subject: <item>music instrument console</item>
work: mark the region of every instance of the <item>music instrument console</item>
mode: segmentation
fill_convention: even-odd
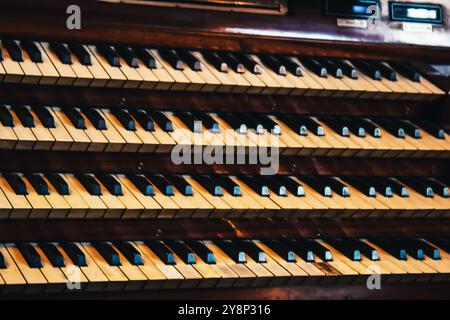
[[[2,4],[0,15],[0,298],[259,299],[343,299],[450,298],[450,4],[443,0],[216,1],[79,0],[74,11],[71,1],[42,1],[18,0]],[[374,277],[380,281],[380,288],[369,287]],[[68,21],[78,21],[79,28],[69,28]]]

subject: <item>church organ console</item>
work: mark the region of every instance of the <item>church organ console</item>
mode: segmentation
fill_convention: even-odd
[[[450,7],[446,0],[365,1],[361,0],[287,1],[79,1],[81,29],[69,30],[66,25],[68,1],[18,1],[3,3],[0,13],[0,297],[133,298],[160,299],[240,299],[449,298],[450,271],[450,182],[449,178],[450,138]],[[370,290],[365,282],[373,274],[381,275],[381,290]]]

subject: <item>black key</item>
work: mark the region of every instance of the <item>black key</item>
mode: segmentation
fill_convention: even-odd
[[[409,241],[411,241],[413,246],[418,250],[422,250],[423,253],[430,258],[434,260],[439,260],[441,259],[441,255],[439,249],[438,249],[421,239],[409,239]]]
[[[83,113],[91,123],[97,130],[107,130],[107,126],[106,121],[100,113],[100,112],[95,109],[86,109],[88,110],[83,110]]]
[[[375,138],[380,138],[381,136],[381,131],[380,127],[376,125],[368,119],[353,118],[352,121],[353,122],[358,126],[364,128],[365,132]]]
[[[60,195],[70,195],[70,191],[69,186],[65,180],[58,174],[46,174],[46,177]]]
[[[4,40],[2,41],[5,48],[8,52],[12,60],[16,62],[22,62],[24,61],[21,49],[20,48],[16,42],[17,41],[11,40]]]
[[[90,53],[86,49],[83,45],[74,43],[72,44],[68,44],[68,47],[70,50],[77,58],[81,64],[87,66],[91,66],[92,64]]]
[[[396,180],[398,180],[404,184],[408,186],[423,196],[432,198],[434,195],[434,191],[432,187],[428,184],[421,180],[417,178],[411,177],[403,177]]]
[[[138,58],[131,47],[125,46],[119,46],[118,48],[117,46],[117,51],[127,63],[130,67],[135,68],[139,67],[138,66]]]
[[[327,262],[327,261],[331,261],[333,260],[333,256],[331,251],[326,248],[321,244],[315,240],[313,239],[305,239],[305,246],[310,247],[314,254],[324,261]]]
[[[309,244],[310,243],[304,240],[306,239],[283,239],[282,242],[289,250],[291,250],[306,262],[313,262],[315,261],[314,252]]]
[[[74,265],[79,266],[77,267],[87,266],[87,262],[86,257],[82,250],[74,243],[62,243],[61,246]]]
[[[126,177],[146,196],[152,196],[155,194],[154,191],[153,186],[144,176],[140,175],[130,175]]]
[[[343,197],[349,197],[350,195],[350,191],[348,187],[337,179],[336,177],[319,177],[319,179],[322,179],[326,184],[330,185],[333,191]]]
[[[450,253],[450,241],[447,239],[438,237],[434,237],[429,239],[430,242],[438,247],[448,253]]]
[[[247,261],[246,255],[245,252],[238,247],[230,240],[218,239],[220,240],[214,240],[213,242],[232,259],[237,263],[246,263]]]
[[[272,192],[279,196],[284,197],[288,195],[287,188],[275,177],[260,176],[257,180],[263,185],[267,185]]]
[[[121,66],[120,61],[120,57],[116,50],[112,46],[106,45],[97,45],[97,50],[109,63],[112,67],[119,67]]]
[[[239,239],[235,241],[235,245],[240,248],[255,261],[259,263],[263,263],[267,262],[266,256],[265,252],[256,245],[253,241],[249,240],[243,240]]]
[[[181,176],[177,175],[170,175],[172,176],[167,176],[167,180],[169,181],[176,187],[179,192],[185,196],[193,196],[194,191],[193,190],[192,186]]]
[[[160,258],[163,263],[170,265],[175,265],[176,263],[175,258],[173,253],[162,241],[156,240],[152,240],[150,241],[146,241],[145,244]]]
[[[233,196],[240,196],[242,195],[240,186],[233,181],[230,177],[226,176],[215,176],[214,179],[218,181],[216,182],[221,185],[221,187],[225,189],[227,192]]]
[[[329,181],[325,181],[317,177],[311,176],[304,176],[300,177],[300,179],[310,186],[316,191],[320,194],[325,197],[332,197],[333,195],[333,190],[331,185],[329,185]]]
[[[149,50],[148,50],[144,48],[135,47],[134,50],[134,52],[144,64],[147,68],[154,69],[158,68],[157,67],[156,60]]]
[[[174,50],[170,49],[159,49],[158,51],[163,59],[167,61],[172,67],[173,69],[178,70],[184,70],[184,65],[183,61],[180,57]]]
[[[134,120],[130,115],[125,109],[112,109],[111,112],[119,121],[124,127],[126,130],[131,131],[136,131],[136,125]]]
[[[133,110],[130,112],[133,117],[141,126],[144,130],[148,132],[152,132],[155,131],[154,124],[153,120],[150,117],[145,110],[142,110],[138,109],[140,110]]]
[[[248,129],[252,129],[256,134],[260,135],[264,134],[265,129],[263,124],[258,120],[258,118],[253,116],[253,115],[244,113],[240,115],[241,118],[245,123]]]
[[[360,124],[360,122],[355,120],[351,118],[344,117],[342,118],[341,118],[346,124],[349,128],[351,132],[355,135],[359,137],[365,137],[366,135],[366,133],[365,126]]]
[[[148,112],[151,117],[159,126],[163,131],[168,132],[172,132],[174,131],[174,127],[173,124],[162,112],[158,111],[150,111]]]
[[[261,54],[259,56],[262,62],[266,65],[277,74],[285,76],[287,73],[287,69],[280,60],[278,60],[275,56],[267,54]]]
[[[209,264],[215,264],[216,262],[215,256],[213,252],[201,241],[197,240],[188,240],[183,242],[198,256],[206,263]]]
[[[375,239],[370,239],[370,241],[399,260],[407,260],[407,252],[405,248],[400,245],[396,242],[391,240],[391,239],[382,238],[379,238]]]
[[[34,63],[43,63],[42,53],[41,52],[39,48],[34,41],[21,41],[22,48],[26,51],[30,58]]]
[[[269,187],[265,185],[260,184],[256,181],[254,176],[247,175],[239,177],[239,179],[245,183],[255,192],[259,195],[264,197],[268,197],[270,194]]]
[[[58,57],[63,64],[67,64],[71,65],[73,63],[72,60],[71,54],[64,44],[59,42],[50,42],[49,44],[50,48]]]
[[[56,124],[54,118],[47,108],[45,107],[32,107],[32,109],[42,124],[45,128],[56,128]]]
[[[359,75],[357,69],[348,62],[344,60],[338,59],[330,59],[332,62],[342,70],[343,74],[352,79],[358,79]]]
[[[216,196],[223,196],[223,191],[220,182],[216,181],[213,177],[206,175],[203,175],[199,176],[194,176],[194,179],[204,187],[211,195]]]
[[[30,174],[26,173],[24,176],[30,183],[35,190],[39,195],[49,195],[49,189],[47,184],[43,178],[38,174]]]
[[[429,178],[428,179],[424,179],[424,183],[430,186],[433,190],[433,192],[441,196],[442,197],[446,198],[450,197],[450,192],[449,187],[435,179]]]
[[[414,123],[414,124],[426,131],[432,135],[436,138],[441,139],[445,139],[445,131],[444,129],[437,126],[432,123],[425,120],[416,120],[412,122]]]
[[[100,186],[98,182],[94,179],[94,177],[89,174],[77,174],[79,175],[74,175],[91,195],[98,196],[102,195],[102,191]]]
[[[36,250],[33,245],[21,243],[22,244],[17,244],[17,247],[20,252],[26,261],[29,267],[32,268],[42,268],[42,263],[41,258],[39,254]]]
[[[221,55],[220,56],[231,69],[237,73],[239,73],[241,74],[245,72],[245,68],[244,64],[239,61],[233,54],[226,52],[222,52],[217,54]]]
[[[3,255],[0,251],[0,269],[6,269],[7,267],[7,266],[6,262]]]
[[[404,129],[406,133],[407,134],[411,137],[415,139],[420,139],[421,137],[421,133],[420,129],[407,120],[397,120],[401,125]]]
[[[301,65],[292,59],[292,57],[288,57],[280,56],[278,58],[280,62],[281,63],[285,66],[288,71],[295,76],[299,77],[303,76],[303,73]]]
[[[202,64],[192,53],[187,50],[181,49],[177,49],[176,51],[179,57],[194,71],[202,71]]]
[[[416,82],[420,82],[421,80],[421,76],[419,72],[415,69],[406,63],[400,62],[390,62],[391,67],[404,76],[412,81]]]
[[[14,127],[14,121],[12,116],[10,112],[6,106],[4,105],[0,105],[0,121],[3,126],[10,127]]]
[[[326,242],[339,251],[345,256],[351,260],[354,261],[361,261],[361,252],[353,245],[351,243],[341,239],[325,239]]]
[[[54,244],[48,243],[44,243],[46,244],[40,244],[39,246],[54,268],[55,267],[59,268],[65,266],[64,257]]]
[[[136,266],[143,265],[143,261],[142,256],[136,248],[130,243],[128,242],[120,241],[114,243],[115,247],[119,250],[132,265]]]
[[[255,118],[258,122],[262,124],[265,129],[269,132],[274,135],[281,135],[282,133],[280,125],[274,121],[268,116],[263,114],[252,114],[251,116]]]
[[[64,108],[63,111],[64,113],[69,119],[76,129],[80,129],[82,130],[87,129],[86,124],[84,119],[78,110],[74,108]]]
[[[195,255],[193,251],[186,245],[181,241],[173,240],[167,240],[169,241],[165,241],[166,246],[168,246],[184,263],[189,264],[195,264],[196,262]]]
[[[26,106],[22,105],[18,106],[12,106],[12,109],[16,114],[23,126],[27,128],[34,128],[35,126],[35,121],[33,116],[30,112]]]
[[[268,239],[266,240],[262,240],[262,242],[266,245],[283,259],[287,262],[296,262],[295,252],[286,247],[281,241],[274,239]]]
[[[398,138],[404,139],[406,135],[405,130],[401,123],[400,123],[386,119],[378,119],[374,121],[382,126],[381,127],[393,135]]]
[[[368,76],[374,80],[378,80],[379,82],[382,78],[382,74],[380,70],[375,66],[367,61],[361,60],[352,60],[353,65],[358,69]]]
[[[202,133],[202,122],[197,120],[194,116],[188,112],[176,112],[175,114],[191,131],[195,133]]]
[[[228,71],[228,66],[227,64],[217,52],[211,51],[206,51],[202,53],[202,54],[206,61],[207,61],[212,65],[219,71],[225,73],[229,72]]]
[[[121,185],[113,175],[109,174],[99,174],[95,176],[97,177],[97,179],[105,186],[112,195],[119,196],[123,195],[122,187]]]
[[[324,58],[316,58],[316,60],[320,63],[327,69],[328,73],[329,74],[336,78],[343,78],[344,74],[342,69],[330,59]]]
[[[328,76],[328,71],[325,66],[321,64],[318,60],[312,57],[302,56],[299,57],[299,59],[305,67],[306,67],[316,74],[317,76],[325,78]]]
[[[163,194],[167,196],[173,196],[174,194],[174,190],[173,185],[166,180],[162,175],[157,175],[153,174],[155,175],[148,175],[147,177]]]
[[[367,179],[359,177],[345,177],[344,180],[350,184],[355,188],[365,195],[369,197],[376,197],[377,192],[375,186],[368,181]]]
[[[401,184],[396,180],[392,178],[388,178],[385,180],[387,180],[393,192],[399,196],[404,197],[409,197],[409,192],[407,187]]]
[[[281,184],[290,192],[296,196],[305,196],[305,193],[304,188],[301,184],[294,180],[290,177],[281,175],[278,178]]]
[[[240,117],[235,114],[229,113],[222,113],[218,115],[222,118],[222,119],[226,121],[229,126],[236,131],[241,134],[246,134],[247,132],[247,127],[244,121]]]
[[[119,266],[121,265],[120,258],[118,253],[109,243],[105,242],[96,242],[92,244],[93,246],[100,254],[110,266]]]
[[[216,122],[208,113],[198,112],[194,112],[196,111],[190,113],[198,120],[201,121],[203,126],[210,131],[214,133],[220,133],[221,131],[220,127],[218,122]]]
[[[319,136],[324,136],[325,134],[323,127],[317,122],[313,119],[309,117],[302,116],[286,115],[281,115],[280,118],[284,122],[293,130],[298,134],[302,136],[306,136],[310,130],[314,135]]]
[[[333,117],[324,117],[320,119],[333,130],[338,134],[343,137],[349,137],[350,135],[350,130],[346,123],[340,119]]]
[[[4,173],[3,176],[13,190],[17,195],[28,195],[28,193],[27,188],[25,183],[19,175],[14,173]]]
[[[261,74],[262,70],[261,67],[257,61],[256,61],[250,56],[246,54],[240,53],[233,53],[233,54],[251,73],[256,74]]]
[[[365,177],[364,179],[360,178],[358,179],[361,179],[368,183],[370,187],[375,189],[376,192],[385,197],[393,197],[394,193],[394,184],[392,181],[382,177]]]
[[[425,259],[425,255],[421,245],[417,242],[416,242],[412,239],[399,238],[397,239],[391,239],[392,242],[395,242],[396,246],[401,248],[405,248],[407,254],[414,258],[416,260],[423,260]]]
[[[384,77],[390,81],[397,81],[397,74],[390,66],[385,63],[376,61],[372,61],[369,63],[372,63],[375,67],[376,68],[380,70],[383,77]]]
[[[345,241],[349,242],[350,243],[355,247],[365,256],[369,259],[373,261],[379,261],[380,257],[378,251],[365,242],[361,240],[357,239],[346,239]]]

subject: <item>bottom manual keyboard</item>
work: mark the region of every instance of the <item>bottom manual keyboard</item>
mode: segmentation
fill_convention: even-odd
[[[450,281],[450,240],[444,238],[422,239],[415,238],[331,239],[287,238],[264,239],[167,240],[94,242],[0,243],[0,291],[6,294],[23,293],[52,293],[86,291],[111,291],[192,288],[280,286],[306,284],[364,284],[370,275],[379,274],[382,280],[391,283],[442,281]]]

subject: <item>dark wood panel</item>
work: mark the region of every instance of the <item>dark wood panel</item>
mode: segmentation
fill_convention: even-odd
[[[378,29],[370,30],[351,28],[337,28],[335,18],[322,15],[321,1],[292,1],[292,12],[287,16],[273,16],[192,10],[184,10],[173,8],[156,8],[82,0],[76,2],[82,7],[82,30],[72,31],[66,28],[66,7],[74,2],[69,0],[50,1],[17,0],[3,4],[0,14],[0,32],[3,36],[24,38],[59,39],[95,42],[110,42],[156,46],[188,47],[231,50],[277,52],[346,57],[359,57],[396,60],[401,59],[446,62],[450,61],[448,50],[450,46],[448,20],[445,27],[437,27],[434,33],[423,37],[413,37],[401,30],[400,24],[388,22],[387,1],[383,1],[382,24]],[[449,16],[450,9],[445,7],[445,17]],[[441,3],[446,4],[445,0],[435,0]]]
[[[186,218],[182,219],[161,219],[127,220],[113,219],[93,220],[89,219],[83,220],[42,220],[38,219],[16,220],[0,220],[0,242],[30,241],[85,241],[108,240],[128,240],[132,241],[156,239],[203,239],[226,238],[308,237],[356,237],[360,238],[381,237],[399,237],[403,236],[412,237],[450,236],[450,219],[404,219],[400,218],[384,219],[358,219],[354,218],[338,219],[329,219],[325,218],[315,219],[304,218],[297,221],[293,220],[273,219],[193,219]]]
[[[167,173],[190,174],[260,174],[261,165],[245,164],[247,165],[235,164],[221,165],[217,164],[213,166],[204,164],[185,164],[177,165],[173,164],[170,154],[165,155],[157,154],[134,154],[120,153],[64,152],[15,151],[1,151],[0,156],[0,171],[67,172],[71,173],[84,172],[133,173]],[[283,156],[279,160],[279,167],[278,174],[318,174],[322,175],[395,176],[448,176],[450,165],[448,159],[428,159],[388,158],[384,159],[372,158],[308,157]]]
[[[207,93],[159,91],[122,89],[42,86],[2,84],[0,88],[0,103],[11,103],[24,104],[84,107],[88,106],[99,107],[125,107],[129,108],[140,107],[165,110],[170,109],[210,111],[227,111],[240,112],[244,110],[248,112],[284,113],[310,114],[382,116],[405,117],[431,117],[430,108],[437,109],[442,105],[442,101],[428,102],[385,100],[305,97],[274,96],[241,94]]]
[[[381,290],[368,290],[365,284],[357,285],[294,286],[290,287],[248,288],[210,289],[187,289],[128,292],[113,292],[69,294],[59,295],[61,294],[10,296],[2,297],[6,299],[56,299],[104,299],[113,300],[134,299],[157,300],[249,300],[315,300],[319,299],[324,300],[359,300],[398,299],[407,300],[450,299],[450,283],[415,283],[413,284],[382,284]]]

